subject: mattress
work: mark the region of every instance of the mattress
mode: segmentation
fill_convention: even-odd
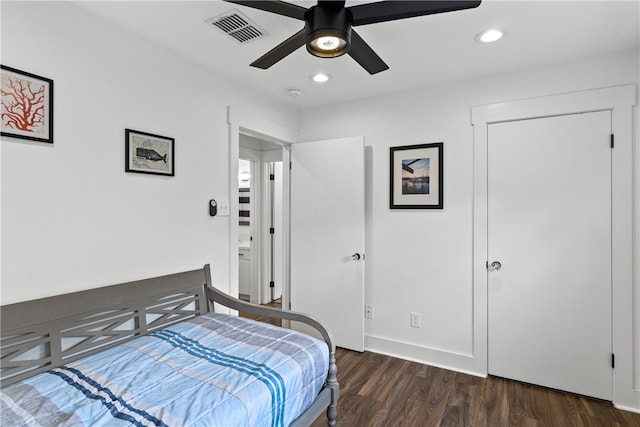
[[[328,370],[328,347],[324,342],[298,332],[235,316],[209,313],[154,332],[6,387],[0,393],[0,417],[3,425],[82,426],[203,426],[207,427],[258,426],[286,426],[309,407],[323,386]]]

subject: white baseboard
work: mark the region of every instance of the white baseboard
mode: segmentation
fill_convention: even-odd
[[[614,407],[617,409],[640,414],[640,407],[637,408],[620,405],[618,405],[614,403]]]
[[[488,373],[479,371],[474,365],[474,360],[473,355],[420,346],[414,344],[396,341],[381,337],[369,335],[365,335],[365,349],[369,351],[411,361],[467,374],[486,378]]]
[[[479,370],[472,354],[457,353],[445,350],[421,346],[415,344],[397,341],[382,337],[369,335],[365,335],[365,350],[405,360],[411,361],[475,376],[486,378],[488,374]],[[613,402],[614,407],[621,410],[637,413],[640,413],[640,401],[637,407],[626,405],[620,405]],[[627,401],[633,402],[633,399]]]

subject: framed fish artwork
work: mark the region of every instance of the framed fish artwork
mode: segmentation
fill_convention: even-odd
[[[130,129],[125,129],[125,171],[130,172],[171,176],[175,176],[174,155],[174,138],[167,137],[139,131]]]

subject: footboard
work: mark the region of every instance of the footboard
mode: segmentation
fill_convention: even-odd
[[[207,297],[211,303],[218,303],[226,307],[250,314],[300,322],[308,325],[319,331],[329,348],[329,370],[326,382],[326,388],[322,390],[318,398],[308,410],[290,426],[295,427],[309,426],[326,408],[329,425],[335,425],[337,416],[337,403],[339,396],[339,385],[337,381],[337,369],[335,355],[335,347],[331,333],[321,323],[307,315],[295,312],[280,310],[249,303],[225,294],[212,286],[211,274],[209,264],[204,266],[206,281],[206,291]]]

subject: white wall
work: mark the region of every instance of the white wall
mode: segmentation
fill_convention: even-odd
[[[366,275],[365,300],[375,307],[375,319],[366,321],[366,348],[373,350],[461,370],[471,370],[462,360],[473,355],[472,305],[473,301],[472,277],[473,139],[470,112],[472,106],[574,91],[639,82],[638,51],[633,50],[582,61],[433,86],[413,91],[302,111],[300,126],[300,140],[312,140],[364,135],[366,148]],[[445,188],[444,209],[440,211],[390,211],[389,206],[389,147],[444,141],[444,182]],[[636,175],[635,202],[639,201],[637,107],[635,111]],[[410,328],[409,315],[411,311],[422,313],[422,329]],[[638,296],[638,243],[636,238],[635,254],[636,292]],[[636,215],[635,231],[640,226]]]
[[[297,112],[254,93],[159,46],[102,19],[68,2],[2,2],[2,64],[54,79],[55,144],[51,145],[2,138],[2,304],[4,304],[195,268],[211,262],[214,281],[226,290],[229,282],[229,217],[208,217],[209,198],[229,198],[229,185],[227,105],[234,104],[290,128],[296,128]],[[132,128],[175,138],[175,177],[150,176],[124,172],[124,128]]]

